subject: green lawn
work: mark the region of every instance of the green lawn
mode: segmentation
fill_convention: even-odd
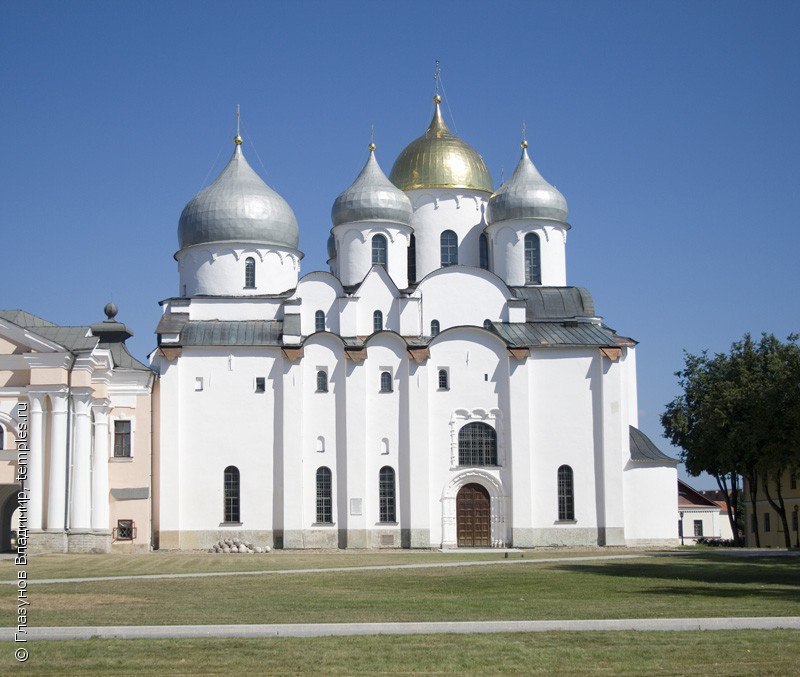
[[[250,639],[132,640],[39,641],[28,645],[30,657],[26,664],[15,664],[10,643],[1,645],[0,670],[6,674],[69,675],[169,674],[174,675],[224,674],[385,674],[431,673],[484,674],[510,673],[544,675],[795,675],[800,661],[800,631],[717,631],[713,632],[562,633]]]
[[[441,562],[495,560],[507,559],[505,553],[489,550],[475,554],[449,553],[409,550],[383,551],[329,551],[319,552],[278,550],[268,554],[236,555],[211,554],[203,552],[157,552],[142,554],[115,554],[107,555],[55,554],[31,556],[28,561],[29,576],[33,579],[204,572],[249,571],[406,564]],[[636,550],[621,548],[561,549],[553,548],[507,554],[509,558],[558,558],[567,556],[622,555],[636,554]],[[0,579],[16,575],[13,560],[0,560]]]
[[[34,585],[29,588],[31,625],[100,625],[386,621],[496,620],[722,616],[800,616],[799,557],[742,557],[706,552],[691,555],[614,561],[534,563],[513,562],[479,567],[413,569],[394,571],[360,571],[150,580],[130,580]],[[0,619],[14,616],[14,588],[3,585],[0,589]],[[419,554],[431,562],[449,561],[436,554]],[[258,556],[239,556],[246,560]]]

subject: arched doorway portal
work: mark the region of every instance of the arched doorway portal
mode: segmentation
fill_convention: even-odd
[[[456,500],[457,543],[459,547],[491,547],[490,500],[488,491],[482,486],[475,483],[464,485],[459,491]]]
[[[0,552],[9,552],[12,548],[12,518],[18,507],[18,499],[19,485],[12,484],[10,485],[0,485]]]

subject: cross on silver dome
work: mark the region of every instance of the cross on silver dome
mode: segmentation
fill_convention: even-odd
[[[331,215],[333,225],[362,221],[386,221],[409,225],[413,214],[411,202],[404,192],[391,183],[381,169],[375,157],[375,144],[371,141],[369,158],[353,184],[338,196],[333,205]]]
[[[191,199],[184,209],[179,220],[178,236],[180,248],[211,242],[244,242],[278,246],[296,249],[299,238],[298,225],[293,211],[286,201],[263,181],[247,162],[241,148],[242,139],[238,132],[234,140],[235,149],[231,159],[215,181]]]

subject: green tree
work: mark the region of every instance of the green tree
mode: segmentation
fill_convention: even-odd
[[[734,511],[739,502],[739,477],[743,469],[738,461],[739,455],[731,446],[729,437],[730,423],[736,401],[734,389],[729,386],[729,360],[721,354],[710,358],[706,351],[698,355],[684,353],[684,369],[676,373],[683,393],[668,404],[661,420],[666,434],[673,444],[681,448],[681,457],[690,475],[695,476],[705,472],[714,477],[725,499],[728,517],[736,545],[742,545]]]
[[[759,487],[781,520],[787,549],[792,546],[781,482],[786,473],[794,473],[800,464],[800,350],[794,334],[784,344],[773,335],[764,334],[756,343],[749,334],[732,345],[729,353],[710,356],[705,352],[697,356],[686,353],[684,369],[676,373],[683,392],[668,404],[661,420],[667,435],[674,444],[682,449],[682,460],[693,477],[705,471],[713,476],[725,495],[728,515],[736,542],[740,544],[733,511],[738,502],[738,476],[747,478],[752,514],[756,514],[756,498]],[[756,546],[760,546],[759,521],[753,520]]]

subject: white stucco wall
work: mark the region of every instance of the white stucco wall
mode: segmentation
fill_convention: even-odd
[[[188,247],[177,252],[174,256],[178,262],[180,283],[178,295],[182,296],[211,295],[248,296],[279,293],[296,288],[299,274],[301,254],[297,250],[273,246],[268,247],[242,243],[211,243]],[[245,262],[250,256],[255,262],[255,288],[245,287]]]
[[[441,266],[440,235],[446,230],[454,230],[458,239],[458,264],[479,267],[479,237],[486,225],[485,214],[489,194],[481,191],[439,188],[407,191],[407,195],[411,199],[414,210],[412,222],[416,244],[416,279],[420,280],[428,274]]]
[[[507,221],[490,225],[486,231],[489,238],[491,269],[510,286],[523,286],[528,283],[525,278],[525,235],[533,232],[539,237],[541,270],[541,286],[566,286],[566,241],[567,231],[565,226],[559,222],[542,219],[524,219]]]

